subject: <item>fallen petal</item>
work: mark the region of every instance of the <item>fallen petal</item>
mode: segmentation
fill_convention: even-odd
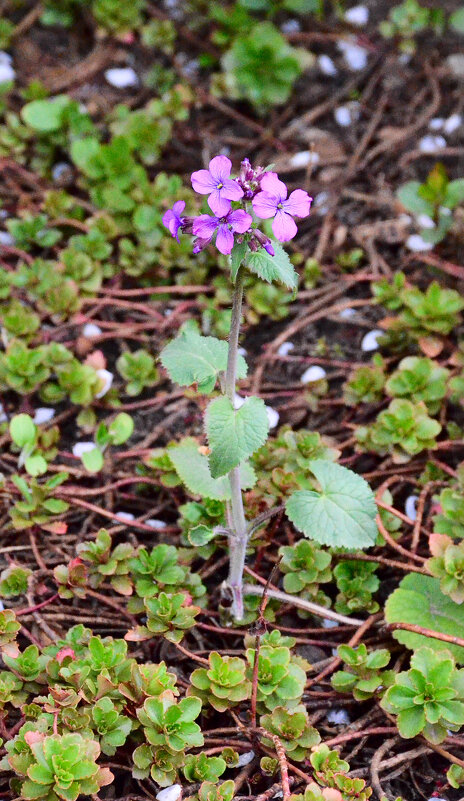
[[[326,377],[326,371],[320,366],[316,365],[312,365],[303,373],[300,379],[301,383],[306,384],[315,382],[322,379]]]
[[[375,329],[368,332],[363,338],[361,344],[361,349],[363,352],[367,352],[375,350],[379,348],[378,342],[378,338],[384,335],[384,331],[377,329]]]

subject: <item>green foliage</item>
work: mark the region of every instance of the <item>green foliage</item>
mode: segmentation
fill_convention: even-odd
[[[349,763],[340,759],[337,750],[331,751],[326,745],[322,744],[313,751],[310,759],[314,772],[314,776],[319,786],[324,788],[321,795],[312,795],[315,800],[323,799],[329,801],[343,801],[347,799],[358,799],[365,801],[372,795],[372,789],[366,785],[365,781],[361,779],[352,779],[345,775],[350,769]]]
[[[382,399],[385,382],[385,366],[382,357],[377,353],[373,358],[372,365],[358,368],[352,371],[344,385],[344,400],[347,405],[351,406],[355,406],[361,403],[376,403]]]
[[[381,702],[382,709],[397,716],[397,726],[402,737],[411,738],[421,734],[432,743],[441,743],[447,735],[447,730],[457,731],[464,722],[464,669],[458,670],[449,651],[438,651],[425,647],[415,652],[411,658],[411,669],[395,675],[395,684],[388,689]]]
[[[198,791],[198,795],[199,801],[233,801],[235,789],[234,780],[228,780],[218,785],[213,784],[212,782],[206,781],[202,783]]]
[[[27,251],[31,250],[35,246],[42,248],[51,248],[63,237],[60,229],[48,227],[48,217],[42,213],[36,216],[27,216],[21,219],[12,219],[7,221],[7,226],[9,231],[15,240],[16,246]]]
[[[44,363],[45,352],[43,347],[29,348],[22,340],[12,340],[5,351],[0,356],[0,381],[4,388],[10,388],[23,395],[27,395],[35,391],[49,376],[50,370]]]
[[[12,299],[7,307],[4,308],[1,314],[2,324],[5,329],[10,339],[15,337],[22,338],[28,341],[33,337],[40,325],[40,317],[28,307],[19,302],[17,299]]]
[[[210,401],[205,413],[205,426],[210,450],[209,461],[212,478],[219,478],[225,475],[246,460],[263,445],[267,437],[269,426],[264,400],[254,397],[248,397],[240,407],[236,410],[228,397],[223,396]]]
[[[399,271],[393,274],[391,281],[387,279],[383,279],[377,282],[373,282],[371,285],[372,294],[376,301],[391,310],[397,310],[402,306],[401,293],[406,285],[406,277],[403,272]]]
[[[129,560],[134,554],[133,546],[129,543],[121,543],[112,549],[112,539],[109,533],[104,529],[100,529],[95,536],[95,541],[78,543],[76,549],[78,557],[89,564],[88,575],[89,585],[94,588],[98,588],[104,581],[108,580],[113,589],[123,595],[130,595],[132,591],[132,582],[129,577]]]
[[[331,563],[331,554],[324,551],[308,540],[300,540],[293,546],[283,546],[278,550],[281,557],[279,565],[280,570],[284,573],[283,586],[285,591],[315,602],[323,606],[330,606],[330,600],[319,587],[320,584],[329,582],[332,578]],[[302,617],[307,617],[309,613],[299,609],[298,614]]]
[[[292,295],[284,292],[282,288],[273,284],[263,284],[257,283],[246,291],[245,295],[248,307],[246,314],[247,320],[252,324],[258,324],[260,317],[265,317],[276,321],[286,318],[289,312],[288,307],[292,300]]]
[[[394,462],[398,464],[409,461],[410,457],[418,454],[427,449],[433,449],[436,444],[436,438],[441,430],[441,425],[428,415],[426,406],[423,402],[413,403],[407,399],[394,398],[387,409],[381,412],[374,423],[369,426],[356,428],[356,436],[361,450],[367,451],[371,450],[384,455],[391,452]]]
[[[383,670],[388,664],[390,660],[390,652],[386,649],[379,649],[368,652],[366,645],[362,644],[354,648],[346,645],[339,646],[338,655],[345,663],[345,669],[335,672],[332,677],[331,682],[334,689],[341,693],[351,692],[357,701],[363,701],[383,691],[393,682],[395,674],[393,670]]]
[[[107,696],[97,700],[92,709],[92,717],[98,734],[100,738],[100,744],[102,752],[106,755],[111,756],[115,754],[118,746],[123,746],[132,728],[132,723],[130,719],[124,715],[119,714],[112,700]]]
[[[269,283],[275,281],[282,284],[292,290],[296,290],[298,283],[298,277],[288,256],[280,244],[273,240],[272,244],[274,251],[274,256],[272,256],[263,248],[253,252],[249,252],[245,260],[245,266],[253,273],[257,275],[263,280]]]
[[[134,427],[133,419],[128,414],[123,412],[118,414],[108,426],[103,422],[98,426],[95,437],[95,448],[89,451],[82,453],[81,458],[84,465],[89,472],[98,472],[103,468],[104,462],[104,453],[109,446],[120,445],[127,441],[133,433]]]
[[[432,557],[427,560],[426,567],[433,576],[440,579],[440,590],[458,604],[462,604],[464,600],[464,545],[462,542],[458,544],[454,543],[452,539],[445,534],[434,533],[430,536],[429,543],[430,550]]]
[[[189,754],[186,756],[185,763],[182,770],[185,777],[191,783],[208,781],[209,782],[216,783],[227,767],[225,760],[221,757],[208,757],[203,753],[195,755]]]
[[[113,33],[119,34],[137,29],[142,24],[142,14],[146,5],[146,0],[133,0],[130,4],[117,2],[119,0],[93,0],[92,5],[92,12],[96,21],[100,26]]]
[[[0,610],[0,648],[14,641],[21,626],[17,620],[14,611],[9,609],[4,610]]]
[[[32,574],[32,570],[10,563],[9,567],[4,569],[0,574],[0,596],[4,598],[11,598],[26,594],[29,587],[29,579]]]
[[[152,387],[158,382],[159,378],[154,359],[145,349],[140,349],[136,351],[124,353],[117,359],[116,366],[119,373],[127,382],[125,389],[126,393],[131,396],[138,396],[147,387]]]
[[[446,396],[446,382],[450,372],[429,358],[412,356],[402,359],[396,371],[391,374],[386,383],[385,390],[389,396],[406,398],[415,403],[423,401],[431,415],[439,410],[441,400]]]
[[[435,333],[445,335],[449,334],[459,323],[461,318],[460,313],[464,306],[464,299],[456,290],[442,288],[435,280],[428,287],[425,293],[416,287],[404,289],[400,296],[405,307],[399,319],[400,324],[411,329],[417,335]]]
[[[421,231],[421,235],[424,240],[435,244],[443,240],[453,225],[453,216],[451,212],[464,201],[464,179],[449,180],[447,172],[444,166],[438,162],[432,170],[423,184],[418,181],[411,181],[401,186],[397,192],[397,197],[406,209],[419,216],[424,215],[428,217],[436,224],[432,227],[427,227]]]
[[[13,526],[17,530],[22,530],[36,524],[45,527],[50,524],[54,517],[67,511],[69,505],[63,500],[53,497],[54,490],[69,477],[67,473],[59,473],[46,480],[43,484],[39,484],[34,478],[28,482],[22,477],[13,475],[11,479],[20,492],[23,499],[15,502],[9,511]]]
[[[147,599],[155,597],[161,591],[171,592],[175,590],[184,589],[194,598],[199,598],[205,593],[206,589],[197,574],[192,574],[187,566],[181,564],[179,549],[163,543],[156,546],[150,551],[144,548],[139,548],[136,554],[129,562],[130,571],[134,581],[136,593],[140,598]]]
[[[261,717],[260,726],[272,735],[277,735],[290,759],[298,761],[302,761],[306,758],[308,751],[320,742],[320,736],[316,729],[309,725],[308,715],[304,705],[299,705],[292,709],[287,709],[282,706],[276,707],[272,712]],[[262,743],[271,749],[275,743],[264,735]]]
[[[437,499],[441,511],[434,518],[434,531],[441,534],[446,534],[452,537],[464,537],[464,488],[463,484],[464,474],[462,466],[458,473],[458,482],[456,485],[442,489]]]
[[[9,429],[12,440],[16,446],[20,449],[20,453],[18,461],[18,466],[24,465],[27,473],[32,476],[36,476],[43,475],[47,470],[47,462],[42,452],[38,447],[38,428],[32,420],[30,416],[26,414],[20,414],[13,417],[10,422]]]
[[[306,681],[306,675],[304,670],[292,655],[288,647],[280,646],[262,645],[259,652],[258,663],[257,707],[260,712],[272,711],[278,706],[285,705],[287,709],[292,709],[299,705]],[[252,679],[255,651],[251,648],[247,648],[246,655],[248,663],[247,675],[248,679]]]
[[[195,626],[195,617],[201,612],[200,607],[191,605],[188,596],[181,592],[170,594],[161,591],[157,597],[145,598],[144,602],[147,616],[146,626],[139,626],[133,633],[129,632],[128,638],[136,640],[150,639],[154,635],[161,635],[171,642],[179,642],[183,639],[185,631]]]
[[[444,12],[439,8],[429,8],[421,6],[417,0],[404,0],[401,4],[394,7],[389,11],[388,19],[381,22],[379,26],[380,33],[386,38],[396,37],[399,41],[399,47],[402,52],[409,53],[414,53],[416,49],[415,36],[430,28],[440,32],[444,25]]]
[[[379,609],[378,603],[373,599],[373,595],[379,587],[379,578],[374,574],[378,566],[376,562],[367,562],[351,560],[346,560],[339,562],[333,571],[339,592],[336,598],[335,608],[339,612],[346,615],[363,610],[373,613]]]
[[[246,664],[241,658],[226,656],[222,657],[219,653],[213,652],[208,656],[209,668],[200,668],[195,670],[190,677],[191,685],[188,692],[199,697],[204,703],[208,703],[215,709],[220,712],[232,707],[249,697],[252,686],[245,676]]]

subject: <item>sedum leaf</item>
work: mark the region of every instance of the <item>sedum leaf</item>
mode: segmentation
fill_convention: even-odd
[[[268,434],[269,424],[265,405],[263,399],[248,397],[239,409],[235,409],[229,398],[223,396],[211,401],[206,410],[205,419],[205,424],[210,450],[209,464],[213,478],[218,478],[225,475],[231,470],[249,457],[265,443]]]
[[[81,459],[87,471],[93,473],[98,472],[102,469],[104,462],[103,454],[97,447],[89,451],[82,453]]]
[[[192,438],[185,438],[182,442],[169,448],[168,453],[177,473],[184,484],[192,494],[215,500],[230,500],[230,489],[229,482],[226,476],[219,478],[213,478],[211,474],[207,455],[201,452],[198,442]],[[254,485],[256,478],[254,471],[249,464],[243,463],[240,468],[242,489],[248,489]]]
[[[188,324],[183,326],[178,336],[167,345],[162,351],[160,357],[161,362],[169,374],[172,381],[182,386],[190,386],[197,382],[199,391],[208,394],[213,390],[220,372],[225,371],[227,366],[228,342],[212,337],[205,337],[200,335],[194,326]],[[241,355],[237,360],[237,378],[245,378],[247,371],[246,363]]]
[[[322,544],[346,548],[365,548],[374,545],[378,532],[375,520],[376,514],[376,506],[374,496],[367,482],[360,476],[340,465],[323,460],[314,460],[309,463],[309,468],[319,483],[321,491],[301,490],[292,493],[286,504],[286,511],[289,518],[298,530],[308,537]]]
[[[273,240],[272,245],[274,249],[274,256],[272,256],[263,248],[249,254],[246,260],[246,266],[249,270],[257,275],[263,280],[269,283],[276,281],[283,284],[294,291],[297,287],[298,283],[298,276],[293,267],[287,254],[280,244]]]

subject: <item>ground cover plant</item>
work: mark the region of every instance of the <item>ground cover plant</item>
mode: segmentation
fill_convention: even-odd
[[[124,801],[234,801],[312,801],[461,799],[464,783],[464,356],[462,4],[346,2],[243,0],[127,3],[110,0],[17,0],[3,4],[0,20],[0,508],[0,796],[5,799]]]

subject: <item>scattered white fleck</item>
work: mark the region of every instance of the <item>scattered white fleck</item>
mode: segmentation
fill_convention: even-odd
[[[0,402],[0,423],[6,422],[8,419],[7,415],[5,413],[3,405]]]
[[[342,127],[348,127],[352,124],[352,119],[350,111],[347,106],[340,106],[334,110],[334,117],[338,125]]]
[[[240,754],[240,755],[237,762],[237,767],[243,767],[250,763],[254,759],[255,755],[254,751],[250,751]]]
[[[233,404],[235,409],[238,409],[242,407],[245,402],[246,398],[241,397],[241,396],[236,393],[235,392]]]
[[[449,208],[444,206],[440,206],[439,209],[440,214],[447,216],[449,216],[452,214],[452,210]]]
[[[345,17],[345,21],[353,25],[361,27],[366,25],[368,21],[369,17],[369,11],[367,7],[363,5],[357,5],[346,11],[344,17]]]
[[[81,458],[84,453],[92,451],[96,447],[94,442],[85,441],[77,443],[73,446],[72,452],[75,457]]]
[[[418,224],[423,228],[428,229],[436,228],[435,223],[428,215],[424,214],[421,214],[417,216],[417,220]]]
[[[429,129],[435,131],[440,130],[442,129],[445,122],[444,118],[434,117],[436,118],[432,118],[429,122]]]
[[[427,801],[447,801],[447,799],[441,797],[437,797],[433,796],[434,797],[430,797]]]
[[[5,608],[3,603],[0,599],[0,611],[4,611]]]
[[[84,337],[91,338],[96,337],[102,334],[102,329],[97,325],[93,323],[86,323],[83,328],[82,333]]]
[[[344,309],[339,313],[339,317],[343,319],[347,319],[351,318],[356,315],[356,310],[350,307]]]
[[[282,798],[283,796],[283,792],[282,790],[278,790],[272,797],[273,798]]]
[[[384,335],[384,331],[377,329],[375,329],[368,332],[363,338],[361,344],[361,349],[363,352],[367,352],[375,350],[379,348],[378,342],[378,338]]]
[[[439,135],[426,135],[420,140],[419,145],[419,150],[424,153],[428,153],[432,154],[445,147],[446,147],[446,141],[443,136]]]
[[[335,709],[330,709],[327,713],[327,720],[331,723],[338,725],[346,724],[350,723],[350,717],[345,709]]]
[[[301,383],[306,384],[315,382],[322,379],[326,377],[326,371],[321,366],[317,365],[312,365],[303,373],[300,379]]]
[[[327,628],[328,629],[337,627],[339,625],[337,621],[334,620],[329,618],[324,618],[326,619],[322,619],[322,624],[323,628]]]
[[[403,65],[406,65],[410,63],[411,58],[411,54],[407,53],[401,53],[398,58],[399,63]]]
[[[336,66],[331,58],[327,54],[323,54],[318,57],[318,65],[321,72],[325,75],[329,76],[333,76],[337,75],[338,71]]]
[[[311,164],[316,165],[320,162],[320,157],[317,152],[309,151],[300,151],[291,158],[289,162],[291,166],[296,168],[305,167]]]
[[[348,66],[353,71],[359,71],[364,69],[367,64],[368,51],[364,48],[355,43],[353,39],[349,40],[340,40],[337,44],[339,50],[343,53],[344,59]]]
[[[458,113],[454,113],[446,120],[444,124],[443,129],[446,134],[451,134],[461,126],[463,121],[462,115]]]
[[[401,213],[403,214],[400,214],[398,219],[401,223],[405,225],[409,225],[412,221],[412,217],[405,213]]]
[[[405,513],[412,521],[416,521],[417,513],[416,508],[418,499],[416,495],[410,495],[405,502]]]
[[[448,56],[446,62],[449,68],[454,75],[459,78],[464,78],[464,54],[460,53],[456,53]]]
[[[13,81],[15,78],[15,71],[9,62],[5,61],[0,61],[0,84],[2,84]]]
[[[286,356],[295,348],[294,343],[290,342],[291,341],[287,341],[282,343],[279,347],[277,352],[279,356]]]
[[[315,196],[313,203],[314,207],[318,214],[322,216],[326,214],[329,210],[329,206],[328,201],[330,200],[330,196],[328,192],[322,191]]]
[[[280,415],[276,410],[269,406],[265,406],[269,424],[269,428],[272,429],[276,427],[279,421]]]
[[[104,75],[107,82],[116,88],[121,89],[138,86],[139,82],[139,79],[134,69],[130,67],[119,68],[118,66],[105,71]]]
[[[13,245],[15,240],[13,236],[8,232],[4,231],[0,231],[0,245],[3,245],[8,247]]]
[[[130,522],[134,520],[135,519],[134,514],[127,512],[123,511],[119,511],[115,513],[118,517],[126,521]]]
[[[161,530],[165,528],[167,524],[163,521],[158,519],[146,519],[145,524],[156,530]]]
[[[104,383],[102,388],[95,396],[96,398],[100,398],[104,396],[109,390],[112,384],[114,376],[111,372],[105,369],[101,368],[96,371],[98,376],[102,379]]]
[[[36,409],[34,417],[33,422],[38,425],[45,423],[49,421],[54,417],[55,413],[55,409],[48,407],[40,407]]]
[[[61,177],[73,169],[70,164],[66,162],[59,162],[53,166],[51,171],[52,179],[57,182]]]
[[[240,346],[237,350],[238,354],[244,357],[247,355],[247,351],[245,348],[241,347]]]
[[[428,251],[433,249],[433,244],[425,241],[420,234],[411,234],[406,241],[406,247],[410,250],[414,252],[423,252]]]
[[[0,51],[0,63],[4,63],[11,64],[13,60],[11,55],[8,53],[4,51]]]
[[[167,308],[164,312],[164,316],[167,317],[168,317],[173,313],[173,309],[171,309]]]
[[[290,19],[282,23],[280,27],[281,31],[285,34],[291,34],[300,32],[301,28],[300,22],[295,19]]]
[[[182,788],[180,784],[174,784],[161,790],[156,794],[157,801],[178,801],[182,796]]]

